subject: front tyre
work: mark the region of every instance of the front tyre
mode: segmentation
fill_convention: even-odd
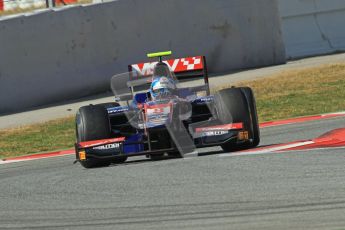
[[[260,132],[258,118],[256,105],[256,101],[252,89],[248,87],[242,87],[241,89],[244,94],[245,94],[249,108],[250,116],[251,116],[252,130],[251,130],[253,135],[252,142],[249,147],[257,147],[260,142]]]
[[[238,88],[229,88],[221,90],[215,95],[215,103],[217,115],[222,124],[237,123],[242,122],[245,130],[249,131],[249,140],[243,143],[234,145],[234,143],[228,142],[222,145],[221,146],[224,151],[232,151],[246,149],[254,147],[258,145],[260,141],[260,135],[259,131],[257,114],[256,110],[255,99],[252,90],[248,87],[240,87]]]
[[[81,107],[78,111],[76,115],[76,131],[77,143],[81,142],[93,140],[107,139],[111,137],[111,129],[107,111],[104,106],[92,105]],[[83,167],[88,168],[106,166],[110,165],[111,161],[100,160],[98,159],[89,158],[80,162]],[[80,159],[77,152],[77,159]]]

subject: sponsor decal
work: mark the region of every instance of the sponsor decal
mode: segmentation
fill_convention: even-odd
[[[203,67],[202,56],[197,56],[195,57],[189,57],[185,58],[168,60],[164,61],[163,62],[167,64],[171,71],[176,72],[180,72],[196,70],[201,70],[205,67]],[[151,75],[153,74],[153,70],[154,66],[159,62],[151,62],[147,63],[143,63],[135,64],[131,65],[133,71],[134,71],[144,76]]]
[[[162,124],[166,122],[169,118],[169,114],[152,114],[147,116],[147,122],[150,123],[155,124],[159,125],[157,124]]]
[[[241,123],[231,123],[233,124],[229,124],[214,126],[204,127],[200,128],[196,128],[195,132],[199,132],[216,131],[226,131],[234,129],[241,129],[243,128],[243,124]]]
[[[150,109],[148,108],[146,111],[146,112],[148,116],[158,114],[169,114],[170,112],[170,106],[166,106],[168,107],[158,107]]]
[[[91,149],[98,150],[102,150],[115,149],[120,147],[120,144],[118,143],[114,143],[112,144],[108,144],[94,147]]]
[[[204,132],[203,131],[202,136],[217,136],[227,134],[230,132],[228,131],[220,130],[222,131],[210,131]]]
[[[162,108],[155,108],[154,110],[153,108],[153,113],[157,114],[158,113],[163,113],[164,111],[164,109]]]
[[[159,105],[155,105],[149,106],[151,105],[145,105],[145,108],[146,122],[150,123],[153,125],[159,125],[164,123],[169,119],[171,115],[172,105],[173,104],[169,103],[167,104]]]
[[[96,147],[98,146],[110,144],[117,143],[125,141],[125,137],[116,137],[118,138],[113,138],[100,140],[88,141],[78,143],[80,149],[81,148],[87,148]]]
[[[210,102],[214,100],[214,96],[208,96],[204,97],[200,97],[196,98],[193,102],[195,104],[204,104],[206,102]]]
[[[123,107],[119,107],[111,108],[107,109],[108,113],[108,114],[117,113],[127,111],[129,110],[129,108],[125,106]]]

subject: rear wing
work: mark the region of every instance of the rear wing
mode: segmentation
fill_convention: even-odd
[[[208,74],[205,56],[196,56],[192,57],[188,57],[175,59],[165,60],[162,61],[167,64],[170,69],[175,75],[179,80],[184,80],[198,78],[203,78],[207,89],[207,94],[209,94],[208,84],[209,84],[208,78]],[[142,78],[146,78],[152,76],[154,67],[158,62],[149,62],[145,63],[134,64],[128,65],[128,69],[132,76],[132,80],[138,80]]]

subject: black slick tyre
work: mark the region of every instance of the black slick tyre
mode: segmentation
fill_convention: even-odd
[[[217,115],[218,118],[222,124],[236,123],[243,122],[244,129],[249,131],[249,139],[252,140],[241,144],[236,144],[229,142],[222,145],[221,146],[224,151],[233,151],[250,148],[258,145],[260,140],[259,133],[258,122],[255,104],[255,100],[251,89],[247,87],[241,87],[237,88],[229,88],[221,90],[215,95],[215,103]]]
[[[252,89],[248,87],[242,87],[241,89],[244,94],[245,94],[250,112],[252,127],[252,140],[253,140],[249,147],[257,147],[260,142],[260,132],[258,118],[256,105],[256,101]]]
[[[108,114],[106,110],[103,106],[95,105],[91,105],[85,106],[79,109],[76,115],[76,132],[77,142],[80,142],[93,140],[106,139],[111,137],[111,129],[109,121]],[[97,159],[90,158],[83,161],[80,161],[81,165],[86,168],[90,168],[104,166],[108,166],[112,161],[104,161]]]

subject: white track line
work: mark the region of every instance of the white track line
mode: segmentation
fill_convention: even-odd
[[[274,147],[262,149],[261,150],[259,149],[257,150],[253,149],[252,151],[229,153],[220,154],[219,157],[226,157],[251,155],[256,155],[270,153],[278,151],[280,151],[291,148],[298,147],[306,145],[312,144],[315,142],[313,141],[303,141],[305,142],[294,143],[281,146]]]
[[[334,115],[345,115],[345,111],[340,111],[342,112],[335,112],[331,113],[321,114],[321,116]]]
[[[345,147],[321,147],[317,148],[305,149],[293,150],[289,150],[283,151],[285,150],[277,152],[278,153],[287,153],[292,151],[295,152],[303,152],[308,151],[308,152],[312,151],[321,150],[340,150],[345,149]]]

